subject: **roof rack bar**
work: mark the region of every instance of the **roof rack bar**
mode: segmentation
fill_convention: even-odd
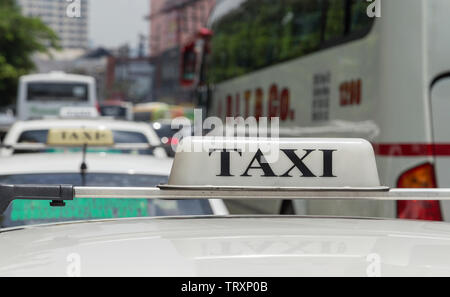
[[[374,201],[417,200],[433,200],[450,201],[450,189],[400,189],[376,188],[338,188],[334,189],[320,188],[285,188],[281,189],[265,188],[250,188],[190,187],[176,187],[164,186],[152,188],[127,188],[105,187],[74,187],[70,185],[0,185],[0,214],[4,212],[12,201],[20,199],[33,200],[51,200],[51,206],[65,206],[64,201],[87,198],[123,199],[157,199],[180,200],[205,199],[298,199],[325,200],[367,200]]]
[[[2,214],[13,200],[48,200],[52,201],[50,205],[59,206],[64,206],[64,201],[73,200],[74,196],[74,191],[72,185],[0,185],[0,214]]]
[[[146,188],[113,188],[91,187],[74,187],[74,194],[75,198],[102,198],[151,199],[167,199],[180,200],[203,199],[306,199],[339,200],[377,200],[384,201],[407,200],[450,200],[450,189],[389,189],[385,190],[355,189],[347,188],[349,189],[291,189],[287,190],[273,189],[230,189],[210,188],[198,189],[180,188],[176,189]]]

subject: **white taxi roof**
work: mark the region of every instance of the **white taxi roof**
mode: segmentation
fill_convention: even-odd
[[[169,176],[172,164],[172,159],[168,158],[162,158],[146,155],[118,154],[96,153],[90,153],[86,155],[86,161],[88,168],[87,172],[98,173],[142,174]],[[0,158],[0,175],[29,174],[54,173],[79,173],[82,160],[82,152],[79,153],[67,153],[63,154],[55,153],[27,154],[21,154]]]
[[[0,256],[0,276],[67,276],[69,261],[78,255],[81,265],[80,276],[89,276],[217,277],[344,276],[450,276],[450,260],[448,253],[450,238],[450,224],[410,221],[372,220],[324,218],[266,217],[231,217],[227,218],[206,218],[184,219],[178,218],[130,219],[35,226],[0,230],[0,245],[2,249]]]
[[[10,145],[15,144],[23,131],[42,130],[57,128],[72,128],[76,127],[93,128],[99,129],[100,128],[105,128],[111,130],[139,132],[147,136],[151,145],[159,145],[160,141],[157,135],[148,123],[142,123],[101,118],[95,119],[45,119],[26,121],[19,121],[13,124],[5,137],[4,144]]]
[[[44,119],[25,121],[17,121],[11,129],[33,130],[53,128],[56,124],[57,127],[71,127],[75,125],[79,125],[96,127],[106,125],[112,129],[141,130],[146,130],[149,128],[149,124],[144,123],[116,120],[108,118],[82,119],[75,119],[53,118]]]
[[[149,219],[127,219],[91,222],[70,223],[0,230],[0,276],[64,275],[67,271],[68,257],[75,254],[82,258],[82,275],[89,276],[266,276],[415,276],[450,275],[450,260],[448,253],[450,242],[450,225],[444,223],[366,219],[303,217],[213,217]],[[214,143],[209,139],[188,138],[183,141],[176,156],[168,185],[155,188],[123,188],[73,187],[69,185],[52,185],[35,187],[28,185],[2,185],[3,207],[12,200],[25,199],[50,200],[54,203],[84,198],[175,199],[309,199],[355,200],[359,199],[414,200],[431,200],[450,199],[450,189],[392,189],[380,187],[372,148],[368,142],[356,139],[287,139],[276,141],[275,155],[262,153],[265,144],[274,144],[272,140],[253,141],[217,138]],[[203,146],[200,150],[186,151],[189,147],[196,144]],[[34,265],[45,257],[45,265]],[[242,183],[236,176],[249,179]],[[249,144],[257,144],[256,148],[248,148]]]

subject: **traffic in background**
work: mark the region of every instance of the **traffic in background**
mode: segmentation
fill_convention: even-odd
[[[149,9],[131,17],[147,22],[148,35],[139,33],[137,46],[116,41],[115,46],[99,45],[99,40],[88,40],[88,15],[98,2],[47,0],[0,0],[0,139],[0,246],[0,275],[59,275],[66,272],[67,254],[79,248],[88,264],[83,269],[85,275],[217,276],[382,275],[449,275],[450,167],[450,55],[450,0],[152,0]],[[267,119],[278,125],[275,133],[263,136],[259,127]],[[106,28],[116,38],[130,22],[124,17],[120,30]],[[215,129],[218,123],[225,123],[224,130]],[[262,148],[270,147],[275,159]],[[189,124],[186,130],[175,119]],[[227,128],[240,130],[226,135]]]
[[[206,116],[217,116],[225,122],[225,118],[278,117],[281,137],[359,137],[369,141],[374,149],[381,180],[387,186],[405,188],[428,188],[447,187],[449,179],[447,143],[449,139],[446,127],[448,119],[447,86],[449,63],[445,49],[450,47],[446,32],[448,1],[397,0],[374,6],[372,2],[347,0],[297,0],[281,1],[226,0],[213,2],[203,24],[194,26],[195,32],[179,35],[177,51],[159,52],[161,60],[154,57],[154,87],[158,90],[146,99],[123,98],[124,88],[100,88],[104,80],[91,75],[71,74],[59,70],[17,76],[16,99],[11,109],[15,110],[15,117],[8,111],[2,118],[2,129],[6,134],[1,151],[4,158],[19,154],[56,152],[79,153],[83,151],[82,144],[77,148],[48,148],[49,131],[61,126],[70,129],[109,129],[113,134],[114,146],[107,149],[87,147],[87,152],[111,155],[113,153],[155,155],[155,151],[163,158],[174,157],[173,147],[181,141],[175,136],[179,130],[171,127],[171,120],[181,115],[193,121],[194,108],[201,108]],[[366,216],[445,221],[450,220],[450,207],[443,201],[362,201],[349,205],[345,202],[321,201],[292,202],[288,199],[272,203],[227,202],[227,209],[236,214],[258,213],[277,214]],[[121,56],[107,65],[115,65],[116,76],[126,68]],[[148,18],[152,23],[165,16],[163,11]],[[127,65],[133,65],[140,59],[131,59]],[[146,143],[152,144],[151,148],[137,147]],[[127,144],[135,144],[134,148],[122,148]]]

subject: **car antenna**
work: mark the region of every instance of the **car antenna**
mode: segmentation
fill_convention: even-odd
[[[82,162],[80,167],[80,171],[82,183],[82,186],[85,186],[86,184],[86,172],[88,168],[87,165],[86,160],[87,148],[87,144],[85,144],[83,145],[82,158]]]

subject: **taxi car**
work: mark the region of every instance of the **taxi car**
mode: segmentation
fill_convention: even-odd
[[[5,276],[206,276],[246,277],[277,276],[450,276],[450,226],[448,223],[383,219],[339,217],[278,216],[182,216],[176,217],[104,220],[0,229],[0,275]],[[56,205],[73,200],[92,198],[162,199],[175,200],[206,199],[310,199],[354,201],[365,200],[450,200],[450,189],[390,189],[380,184],[372,146],[366,141],[358,139],[289,139],[269,140],[202,138],[184,138],[179,146],[167,184],[147,188],[83,187],[68,185],[0,185],[0,213],[12,202],[24,199],[47,200]]]
[[[86,186],[142,187],[154,186],[167,182],[172,164],[172,159],[146,155],[106,153],[117,148],[113,141],[113,132],[108,130],[70,129],[49,129],[47,144],[38,148],[48,151],[57,151],[78,148],[87,144],[95,153],[87,153],[87,147],[79,151],[64,153],[17,154],[7,157],[0,157],[0,184],[31,184],[35,185],[53,183]],[[86,201],[74,201],[64,208],[52,208],[46,203],[42,201],[16,201],[12,203],[0,221],[0,226],[6,227],[20,225],[78,220],[131,217],[185,215],[228,214],[222,200],[170,201],[154,201],[146,199],[135,200],[111,199],[107,201],[100,199],[90,199]],[[32,145],[21,145],[22,150],[34,149]],[[120,149],[127,149],[139,144],[126,144]],[[74,137],[65,139],[60,136],[69,133]],[[90,137],[90,141],[83,140],[82,135]],[[95,140],[95,134],[101,135]]]
[[[155,132],[159,137],[161,142],[164,146],[166,150],[167,155],[170,157],[175,157],[176,147],[183,137],[192,136],[194,132],[193,129],[183,129],[176,127],[172,127],[172,120],[161,120],[150,123]]]
[[[31,151],[16,150],[12,149],[11,146],[17,146],[17,144],[45,144],[46,142],[49,130],[54,129],[76,129],[80,128],[97,129],[106,129],[112,131],[115,144],[122,144],[132,143],[139,144],[149,144],[156,147],[161,144],[159,138],[153,129],[148,124],[117,120],[105,118],[92,118],[88,119],[78,118],[49,118],[40,120],[24,121],[19,121],[14,124],[6,134],[1,152],[1,156],[9,156],[18,153],[26,153]],[[154,150],[139,150],[138,153],[143,154],[153,154],[159,157],[166,157],[165,148],[159,148]]]

